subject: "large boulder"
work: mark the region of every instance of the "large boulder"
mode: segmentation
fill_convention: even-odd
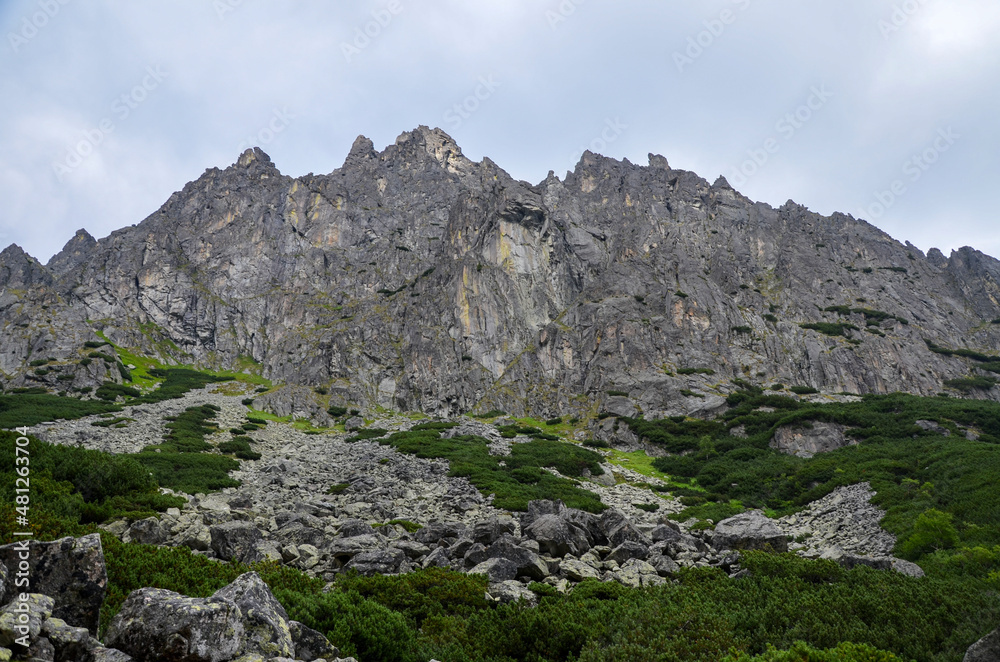
[[[340,651],[329,642],[323,634],[296,621],[288,621],[288,626],[291,633],[295,651],[294,658],[306,662],[312,662],[318,659],[324,659],[331,660],[339,657]]]
[[[384,574],[397,574],[406,556],[402,550],[391,548],[365,551],[354,556],[346,565],[346,569],[355,569],[362,575]]]
[[[267,658],[276,657],[294,657],[293,639],[288,624],[288,614],[256,572],[249,572],[241,575],[230,584],[215,592],[211,598],[232,602],[240,609],[244,634],[244,642],[243,653],[257,653]]]
[[[510,561],[517,567],[517,577],[524,576],[536,581],[541,581],[550,574],[547,564],[535,553],[516,544],[511,537],[505,536],[487,548],[487,554],[489,558],[498,558]]]
[[[26,636],[29,641],[35,641],[41,632],[43,624],[53,613],[54,601],[50,596],[32,593],[27,595],[28,599],[23,602],[18,599],[13,600],[0,610],[0,647],[13,647]]]
[[[69,537],[50,542],[26,541],[0,546],[0,561],[7,569],[2,592],[9,599],[25,589],[14,586],[21,561],[26,561],[29,568],[30,592],[51,596],[56,600],[51,614],[73,626],[87,628],[92,635],[96,636],[99,623],[100,611],[106,594],[107,576],[101,541],[98,534],[91,534],[78,538]],[[20,557],[26,550],[28,556],[27,560]]]
[[[998,628],[971,645],[967,650],[962,662],[996,662],[1000,661],[1000,628]]]
[[[111,623],[105,636],[105,644],[144,662],[228,662],[239,654],[243,646],[244,626],[240,608],[230,600],[218,598],[190,598],[165,589],[143,588],[131,593]]]
[[[262,560],[263,556],[257,548],[257,544],[263,539],[260,531],[254,524],[244,521],[230,521],[221,524],[213,525],[210,529],[212,549],[219,559],[227,561],[234,559],[242,563],[252,563]]]
[[[580,556],[590,549],[591,545],[585,530],[555,514],[545,514],[534,519],[524,530],[524,535],[538,542],[541,551],[551,556],[562,557],[568,554]]]
[[[723,520],[718,523],[712,536],[712,543],[718,549],[747,550],[768,549],[778,552],[788,552],[788,536],[770,519],[761,510],[751,510]]]
[[[859,441],[846,437],[844,426],[832,423],[814,422],[811,427],[785,426],[779,427],[774,434],[770,446],[783,453],[805,458],[813,457],[816,453],[829,452],[848,445],[856,445]]]
[[[514,562],[508,559],[502,558],[490,558],[472,567],[469,571],[469,574],[481,574],[487,576],[491,584],[509,580],[514,580],[518,574],[518,565]]]
[[[648,545],[650,541],[645,537],[625,515],[616,509],[607,509],[600,518],[600,527],[603,534],[611,546],[616,547],[627,541],[637,542]]]

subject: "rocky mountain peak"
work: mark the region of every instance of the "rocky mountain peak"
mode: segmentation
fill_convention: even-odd
[[[75,234],[65,245],[61,251],[50,259],[46,266],[50,273],[58,278],[86,260],[98,243],[96,239],[85,229],[81,228]]]
[[[17,244],[11,244],[0,253],[0,288],[8,288],[21,289],[39,285],[46,285],[51,284],[52,278],[46,270],[36,259],[29,255]]]

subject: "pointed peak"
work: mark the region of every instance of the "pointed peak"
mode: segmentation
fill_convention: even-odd
[[[712,185],[712,188],[717,188],[730,190],[734,190],[724,175],[719,175],[718,177]]]
[[[658,154],[648,153],[648,167],[667,170],[671,169],[667,159],[663,156]]]
[[[372,141],[364,135],[359,135],[353,143],[344,163],[344,167],[355,165],[374,159],[377,155]]]
[[[260,147],[253,147],[245,150],[240,156],[234,165],[243,168],[249,168],[255,164],[268,169],[277,170],[270,158]]]
[[[17,243],[12,243],[0,252],[0,258],[8,260],[23,258],[32,259],[30,255],[25,252]]]
[[[406,153],[423,151],[453,174],[465,175],[472,173],[474,163],[464,156],[461,149],[451,136],[439,128],[430,128],[424,125],[420,125],[415,130],[403,133],[395,140],[395,147]]]

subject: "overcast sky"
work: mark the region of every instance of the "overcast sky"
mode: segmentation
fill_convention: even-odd
[[[669,0],[503,0],[273,1],[261,0],[2,0],[0,15],[0,246],[15,242],[45,263],[81,226],[98,238],[141,220],[208,167],[227,167],[250,144],[260,145],[285,174],[328,173],[341,165],[356,135],[365,134],[380,149],[422,123],[449,132],[471,159],[488,156],[517,178],[537,183],[552,169],[562,178],[585,149],[646,165],[648,152],[664,154],[672,166],[695,171],[712,182],[720,173],[745,195],[777,206],[791,199],[825,215],[839,210],[866,219],[901,240],[946,251],[966,244],[1000,257],[1000,232],[994,190],[1000,170],[1000,7],[996,0],[723,0],[692,2]]]

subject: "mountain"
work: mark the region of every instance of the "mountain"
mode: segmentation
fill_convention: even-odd
[[[82,229],[45,267],[12,244],[0,254],[0,376],[6,387],[42,385],[52,389],[79,389],[122,380],[125,370],[111,361],[80,362],[99,333],[118,346],[165,361],[216,369],[250,367],[272,380],[326,390],[332,404],[445,414],[496,408],[541,416],[612,410],[653,416],[714,410],[733,380],[812,387],[825,392],[935,394],[989,362],[1000,339],[1000,262],[969,247],[945,256],[935,248],[926,254],[849,215],[819,215],[790,201],[778,209],[747,199],[721,178],[711,183],[652,154],[646,167],[586,152],[564,180],[551,174],[537,185],[515,180],[488,158],[473,163],[444,131],[419,126],[379,153],[368,138],[358,137],[342,167],[326,175],[284,176],[258,147],[247,151],[226,170],[212,168],[169,198],[155,214],[97,241]],[[1000,390],[981,380],[960,386],[972,397],[996,399]]]

